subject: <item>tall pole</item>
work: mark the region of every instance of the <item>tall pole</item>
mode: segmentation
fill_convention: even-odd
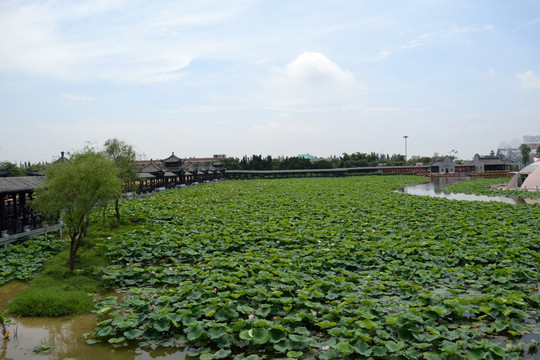
[[[404,135],[406,136],[403,136],[405,140],[405,163],[407,160],[407,141],[408,135]]]

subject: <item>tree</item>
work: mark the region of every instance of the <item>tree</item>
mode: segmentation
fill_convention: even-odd
[[[521,144],[521,145],[519,148],[521,153],[522,159],[523,164],[526,165],[530,162],[530,154],[531,150],[529,146],[526,144]]]
[[[58,216],[60,213],[67,229],[70,239],[70,270],[73,271],[77,252],[91,222],[90,215],[93,209],[118,197],[121,193],[121,183],[118,177],[118,171],[113,162],[91,148],[87,148],[81,152],[74,154],[69,161],[51,164],[45,170],[45,180],[36,190],[36,198],[33,202],[33,206],[44,215]]]
[[[25,172],[15,164],[8,161],[2,161],[4,162],[0,162],[0,169],[8,170],[8,176],[14,177],[17,176],[24,176]]]
[[[125,191],[132,191],[133,188],[138,177],[136,163],[135,163],[137,155],[133,147],[133,146],[115,138],[107,140],[104,144],[104,155],[113,161],[118,171],[118,177]],[[119,200],[119,196],[115,200],[115,208],[117,220],[120,223]]]

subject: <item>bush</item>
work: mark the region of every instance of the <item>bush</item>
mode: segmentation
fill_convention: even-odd
[[[50,287],[46,288],[38,287],[31,287],[18,295],[9,305],[9,312],[17,316],[32,316],[55,317],[85,313],[90,311],[93,307],[92,298],[86,293],[82,291],[65,291],[59,287]]]

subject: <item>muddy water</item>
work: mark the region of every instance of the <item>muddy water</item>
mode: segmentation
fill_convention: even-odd
[[[145,350],[136,348],[116,347],[109,344],[101,344],[87,345],[82,335],[91,332],[95,325],[95,314],[89,314],[74,317],[52,318],[10,318],[11,323],[7,327],[10,334],[9,339],[2,341],[0,336],[0,359],[12,360],[31,359],[50,360],[65,359],[90,360],[100,359],[105,360],[149,360],[153,359],[166,360],[178,360],[187,359],[185,351],[181,349],[161,348],[153,350]],[[28,286],[26,283],[12,282],[0,287],[0,311],[5,310],[8,302]],[[33,349],[46,344],[51,350],[47,353],[34,354]]]

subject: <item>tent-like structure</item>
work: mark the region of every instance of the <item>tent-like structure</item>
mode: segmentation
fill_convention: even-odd
[[[534,162],[520,170],[519,172],[514,175],[508,186],[509,189],[514,189],[518,188],[524,190],[536,191],[540,191],[540,157],[536,157]]]

